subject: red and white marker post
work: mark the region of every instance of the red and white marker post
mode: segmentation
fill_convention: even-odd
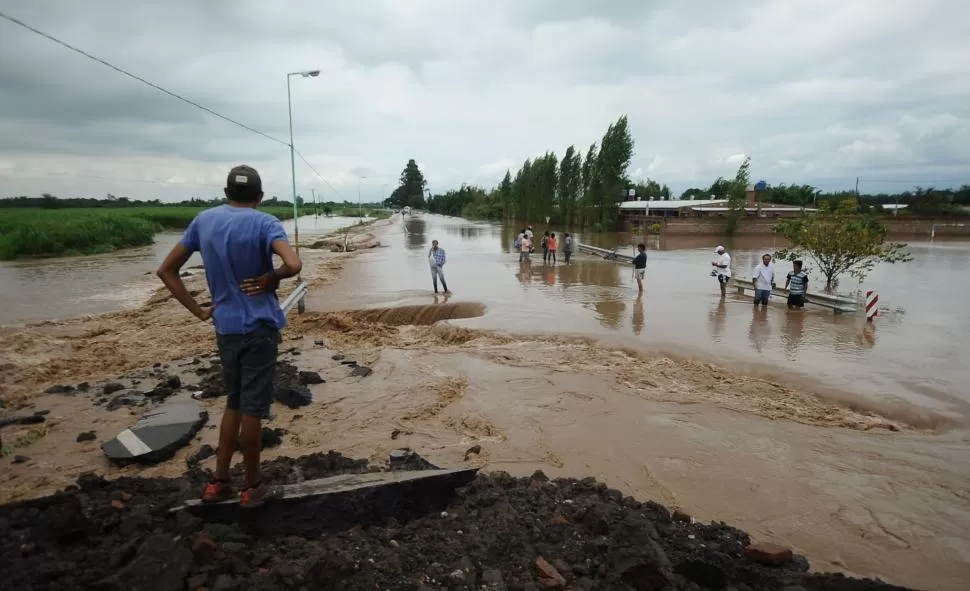
[[[878,310],[877,306],[878,302],[878,293],[873,290],[866,291],[866,318],[867,322],[872,322],[874,317],[878,316]]]

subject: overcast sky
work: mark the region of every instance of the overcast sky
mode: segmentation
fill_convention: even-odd
[[[575,144],[585,151],[619,115],[628,114],[637,147],[629,173],[668,184],[678,191],[733,174],[743,154],[751,156],[753,177],[773,183],[811,183],[826,189],[849,188],[862,176],[861,190],[871,192],[970,183],[970,6],[965,0],[596,0],[360,0],[356,2],[172,0],[151,7],[128,0],[0,0],[0,11],[285,142],[287,135],[286,72],[320,68],[320,78],[293,78],[295,144],[340,196],[297,159],[297,190],[309,199],[311,187],[329,199],[356,201],[359,176],[364,201],[379,199],[384,184],[388,195],[409,158],[415,158],[436,193],[466,182],[492,186],[527,157]],[[266,194],[286,197],[291,192],[288,148],[218,119],[6,21],[0,20],[0,196],[49,192],[61,196],[122,195],[169,200],[217,195],[229,167],[246,162],[262,172]]]

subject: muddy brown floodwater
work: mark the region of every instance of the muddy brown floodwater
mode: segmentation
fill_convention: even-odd
[[[305,250],[305,278],[312,283],[308,314],[292,316],[284,344],[286,360],[327,380],[311,387],[315,402],[296,411],[276,405],[270,427],[287,429],[281,445],[265,452],[268,459],[331,450],[380,462],[395,448],[409,447],[444,468],[471,465],[526,476],[538,468],[553,476],[593,476],[626,494],[683,509],[698,519],[724,521],[750,532],[754,540],[781,542],[806,555],[815,570],[848,572],[922,589],[964,589],[970,570],[970,443],[962,350],[967,347],[967,318],[949,291],[970,250],[967,244],[913,245],[917,260],[905,268],[877,269],[871,281],[892,313],[877,320],[874,338],[859,319],[810,310],[796,317],[774,302],[765,315],[754,315],[749,302],[732,294],[722,303],[707,272],[714,238],[650,249],[647,293],[638,301],[629,268],[577,255],[572,266],[520,266],[508,249],[514,230],[449,218],[424,216],[376,224],[358,244],[382,246],[349,254]],[[91,379],[93,393],[106,381],[162,363],[212,352],[210,328],[193,321],[169,298],[156,294],[147,306],[102,317],[3,329],[0,378],[10,404],[51,411],[43,431],[4,429],[4,440],[30,439],[18,452],[31,460],[5,467],[0,501],[37,496],[65,486],[87,469],[106,475],[180,476],[199,445],[216,443],[216,428],[207,428],[171,462],[148,467],[108,467],[95,442],[75,442],[77,433],[94,429],[102,442],[135,419],[139,409],[105,410],[86,395],[39,394],[45,387]],[[432,297],[426,249],[438,239],[450,258],[445,270],[453,297]],[[775,246],[768,242],[730,244],[737,272]],[[205,400],[211,427],[219,423],[223,400]],[[343,365],[340,355],[374,370],[363,378]],[[591,236],[589,241],[631,241],[629,236]],[[193,366],[178,362],[163,371],[191,373]],[[202,276],[187,278],[191,289],[205,290]]]

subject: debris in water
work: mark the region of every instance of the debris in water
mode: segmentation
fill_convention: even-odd
[[[370,367],[364,366],[355,366],[351,372],[350,376],[361,377],[366,377],[370,375],[373,371]]]
[[[81,433],[76,436],[76,442],[82,442],[93,441],[97,439],[96,431],[87,431]]]
[[[325,383],[325,380],[321,377],[319,373],[314,371],[298,371],[299,380],[300,384],[305,385],[312,385]]]
[[[167,403],[143,415],[133,427],[124,430],[116,437],[104,443],[102,447],[107,457],[119,465],[134,462],[151,464],[170,459],[178,449],[187,445],[208,419],[208,413],[196,402],[190,399],[183,399]]]

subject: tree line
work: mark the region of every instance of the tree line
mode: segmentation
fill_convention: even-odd
[[[225,203],[225,198],[204,199],[195,197],[177,202],[163,202],[156,198],[141,200],[107,194],[104,198],[62,198],[44,192],[40,197],[23,196],[0,198],[0,208],[43,209],[78,209],[144,207],[192,207],[203,208],[212,207]],[[321,213],[329,214],[335,210],[357,208],[358,204],[345,200],[341,202],[329,201],[309,202],[297,195],[297,204],[300,209],[309,208],[317,210]],[[292,201],[279,199],[276,195],[262,200],[261,207],[292,207]]]

